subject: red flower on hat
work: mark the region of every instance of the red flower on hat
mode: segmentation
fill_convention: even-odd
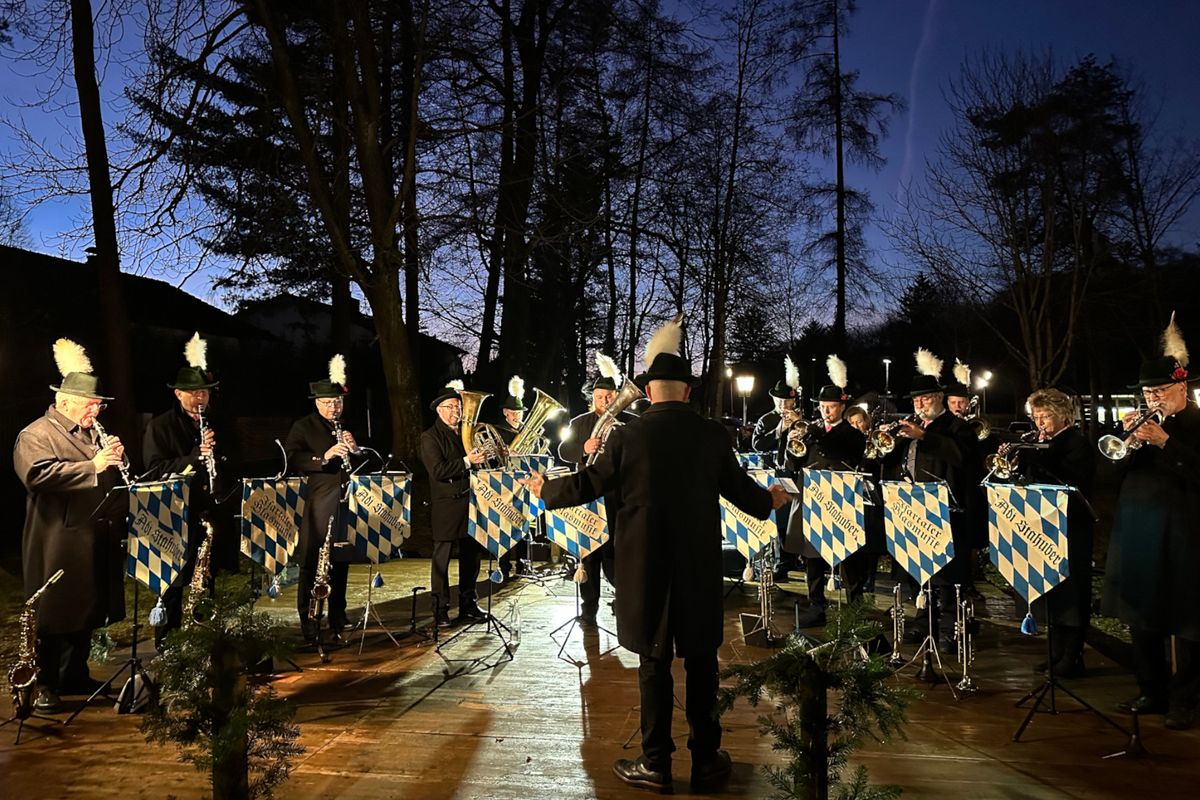
[[[1188,372],[1183,366],[1177,366],[1175,370],[1172,373],[1172,379],[1175,381],[1182,381],[1188,378]]]

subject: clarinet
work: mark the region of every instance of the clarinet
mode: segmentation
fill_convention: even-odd
[[[110,438],[106,431],[97,418],[93,422],[93,427],[98,437],[101,450],[105,449],[110,442]],[[123,456],[121,463],[117,465],[121,475],[126,485],[132,485],[133,481],[131,475],[130,463],[127,456]]]
[[[217,464],[215,454],[210,447],[208,455],[204,456],[205,467],[209,475],[210,483],[210,490],[215,491],[215,485],[217,477]],[[204,404],[197,405],[197,413],[201,442],[205,439],[208,432],[211,430],[205,413],[207,408]]]
[[[341,421],[340,415],[335,417],[330,421],[333,429],[333,435],[337,444],[344,444],[344,432]],[[360,449],[355,445],[349,452],[356,455],[360,453]]]

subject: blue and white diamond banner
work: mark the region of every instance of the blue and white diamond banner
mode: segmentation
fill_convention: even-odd
[[[241,552],[262,567],[268,575],[276,575],[284,569],[297,545],[306,501],[307,481],[301,477],[273,479],[252,478],[243,480],[241,515]]]
[[[528,534],[536,505],[530,501],[528,490],[517,482],[523,475],[507,470],[480,470],[472,472],[470,477],[472,498],[468,514],[467,535],[483,546],[497,559]]]
[[[538,472],[544,474],[556,465],[554,457],[548,454],[510,454],[508,461],[508,470],[513,472],[526,473]]]
[[[885,532],[888,550],[899,566],[923,585],[954,558],[954,552],[950,520],[948,486],[943,482],[911,483],[903,481],[882,481],[883,492]]]
[[[864,546],[866,542],[864,508],[864,482],[861,474],[850,472],[811,469],[803,470],[803,496],[802,513],[804,534],[812,546],[829,565],[836,567],[844,559]]]
[[[1069,577],[1067,516],[1068,490],[1064,486],[1036,485],[1017,486],[990,483],[986,485],[989,510],[989,535],[991,546],[991,559],[1004,578],[1026,602],[1031,603]]]
[[[748,561],[756,556],[778,535],[774,514],[766,520],[759,520],[742,511],[721,496],[720,501],[722,532],[725,540],[735,547]],[[767,470],[748,470],[747,473],[765,488],[769,488],[775,481],[773,473]]]
[[[173,583],[185,564],[188,542],[187,530],[189,486],[185,478],[130,486],[126,572],[149,589],[154,595],[159,596]]]
[[[550,540],[577,558],[585,557],[608,541],[609,537],[606,519],[606,509],[603,497],[588,504],[566,508],[544,511],[545,533]]]
[[[350,477],[347,489],[346,539],[371,563],[377,565],[400,555],[400,545],[411,535],[411,474],[399,472],[378,474],[354,475]]]
[[[739,463],[745,470],[760,470],[769,468],[767,458],[767,454],[759,452],[739,452],[735,454]]]

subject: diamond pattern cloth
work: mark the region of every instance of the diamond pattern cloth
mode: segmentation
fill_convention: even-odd
[[[306,502],[307,482],[301,477],[273,479],[251,478],[243,480],[241,515],[241,552],[262,567],[267,574],[274,576],[284,569],[297,545]]]
[[[176,479],[160,482],[130,486],[126,573],[147,587],[154,595],[159,596],[173,583],[185,564],[188,542],[187,530],[189,487],[186,479]]]
[[[745,470],[760,470],[768,468],[767,454],[759,452],[739,452],[735,454],[739,463]]]
[[[609,538],[604,500],[601,498],[585,505],[544,511],[545,532],[550,541],[561,547],[574,557],[583,558],[607,542]]]
[[[722,534],[726,542],[734,546],[748,561],[756,557],[779,534],[773,515],[766,520],[759,520],[743,512],[721,496],[720,501]],[[775,481],[774,474],[767,470],[748,470],[747,473],[765,488],[769,488]]]
[[[987,484],[988,512],[992,562],[1023,599],[1031,603],[1069,577],[1067,513],[1068,491],[1064,486]]]
[[[888,551],[902,568],[923,585],[954,558],[947,485],[943,482],[911,483],[903,481],[882,481],[883,493],[885,532]]]
[[[806,468],[803,472],[803,494],[802,517],[805,536],[825,561],[833,567],[865,545],[866,540],[864,514],[864,478],[858,473],[826,470],[812,470]]]
[[[378,564],[399,556],[401,544],[411,535],[411,474],[402,472],[391,472],[379,474],[355,475],[350,477],[347,489],[346,539],[371,563]]]
[[[467,535],[486,548],[497,560],[529,533],[532,519],[536,511],[536,505],[530,499],[528,490],[517,482],[524,475],[507,470],[479,470],[470,473],[471,501],[468,513]]]

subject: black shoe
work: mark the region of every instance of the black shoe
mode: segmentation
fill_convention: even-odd
[[[452,624],[448,613],[443,611],[438,614],[435,620],[435,623],[438,628],[449,628]]]
[[[585,628],[593,629],[598,626],[597,616],[596,612],[583,612],[578,619],[581,626]]]
[[[669,770],[662,771],[650,769],[640,757],[638,760],[620,759],[613,763],[613,773],[624,782],[635,787],[653,790],[663,793],[673,793],[672,779]]]
[[[339,627],[335,628],[331,628],[329,639],[327,643],[331,646],[340,647],[345,645],[346,641],[343,635],[343,628]]]
[[[1150,714],[1165,714],[1168,708],[1165,700],[1147,695],[1140,695],[1135,698],[1118,703],[1116,707],[1119,711],[1127,713]]]
[[[1198,711],[1196,707],[1190,708],[1171,708],[1166,715],[1164,724],[1166,728],[1173,730],[1187,730],[1195,726],[1198,721]]]
[[[488,619],[488,614],[475,603],[472,603],[468,605],[460,606],[458,617],[459,622],[481,622]]]
[[[33,704],[33,708],[37,711],[44,712],[53,712],[58,710],[61,704],[61,700],[58,694],[53,690],[47,687],[41,687]]]
[[[302,639],[307,644],[315,644],[317,637],[317,626],[313,621],[305,619],[301,622],[300,629]]]
[[[725,750],[717,750],[714,757],[701,763],[693,763],[691,774],[691,784],[693,790],[714,786],[726,780],[731,772],[731,758]]]
[[[796,626],[802,628],[823,627],[826,623],[825,607],[813,605],[796,619]]]
[[[80,681],[74,681],[63,686],[60,690],[61,695],[68,696],[80,695],[89,697],[106,684],[89,676]]]

